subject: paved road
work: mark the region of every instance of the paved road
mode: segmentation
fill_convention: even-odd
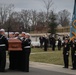
[[[70,74],[58,72],[48,70],[36,68],[30,67],[30,72],[29,73],[16,71],[10,71],[8,70],[8,71],[4,73],[0,73],[0,75],[72,75],[74,74]],[[6,67],[8,68],[8,66]],[[8,65],[8,64],[7,63],[7,65]]]
[[[66,69],[62,68],[62,66],[50,64],[42,63],[34,62],[30,62],[30,72],[27,73],[25,72],[16,71],[12,71],[6,70],[8,71],[4,73],[0,73],[0,75],[76,75],[76,70],[72,70],[69,68],[70,69]],[[6,69],[8,68],[9,62],[7,60],[7,62],[6,66],[7,64]]]

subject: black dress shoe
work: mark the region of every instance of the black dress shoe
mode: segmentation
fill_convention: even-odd
[[[10,68],[6,69],[9,70],[13,70]]]
[[[62,67],[65,68],[69,68],[67,67]]]
[[[17,70],[13,68],[12,68],[8,68],[8,70]]]
[[[23,72],[30,72],[27,70],[28,71],[24,70],[20,70]]]
[[[71,70],[76,70],[76,68],[71,68]]]
[[[0,70],[0,72],[7,72],[4,70]]]

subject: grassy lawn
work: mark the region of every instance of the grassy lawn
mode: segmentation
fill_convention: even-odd
[[[30,61],[38,62],[47,63],[61,65],[63,65],[63,58],[62,51],[63,50],[59,51],[57,49],[54,51],[50,50],[52,49],[50,47],[46,53],[43,49],[39,48],[32,48],[30,57]],[[71,66],[71,57],[69,55],[69,63]]]

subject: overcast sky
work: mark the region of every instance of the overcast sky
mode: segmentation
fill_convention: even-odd
[[[34,9],[38,11],[42,11],[40,10],[45,11],[45,9],[44,4],[42,0],[0,0],[0,3],[3,4],[12,4],[10,3],[14,4],[15,8],[16,11],[20,11],[22,9]],[[70,12],[71,12],[72,15],[74,4],[74,0],[52,0],[53,2],[53,6],[50,8],[52,9],[56,12],[60,11],[61,10],[66,9]],[[47,1],[48,0],[46,0],[46,1]]]

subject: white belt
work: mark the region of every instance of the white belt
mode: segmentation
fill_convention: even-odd
[[[26,46],[23,48],[30,48],[30,46]]]
[[[5,46],[5,44],[0,44],[0,46]]]

